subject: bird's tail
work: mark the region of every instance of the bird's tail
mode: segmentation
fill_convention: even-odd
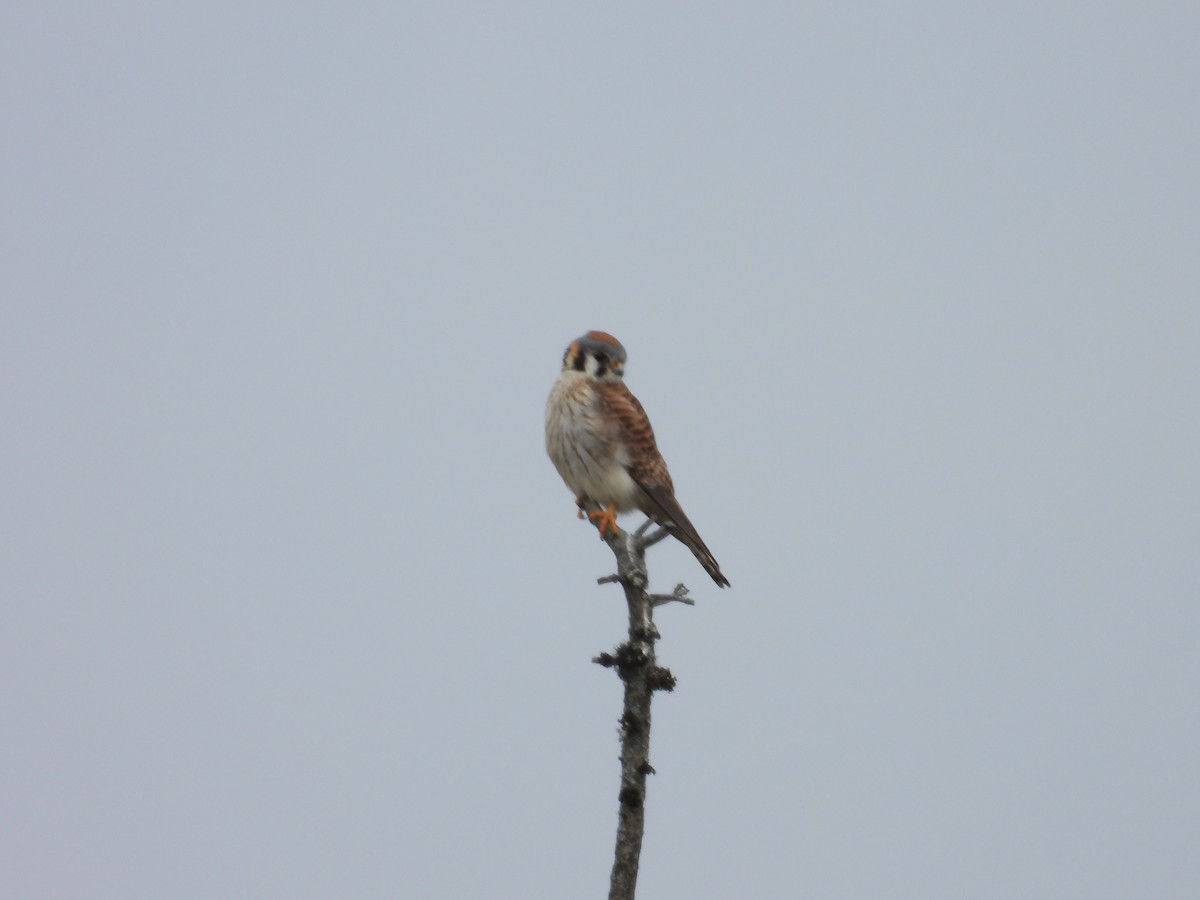
[[[651,514],[654,519],[671,530],[672,534],[691,551],[701,565],[719,587],[727,587],[731,584],[721,571],[717,562],[682,509],[672,492],[660,486],[647,488],[643,486],[644,491],[656,509]]]
[[[730,583],[720,570],[719,565],[709,550],[692,528],[690,533],[680,529],[672,529],[673,533],[692,553],[717,585],[721,587],[728,587]]]

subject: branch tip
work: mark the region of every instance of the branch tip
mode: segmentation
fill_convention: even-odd
[[[684,584],[679,583],[671,594],[653,594],[648,598],[654,607],[660,606],[670,602],[680,602],[694,607],[695,601],[688,596],[689,590]]]

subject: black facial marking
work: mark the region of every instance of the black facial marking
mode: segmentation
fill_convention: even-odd
[[[596,373],[596,378],[602,378],[606,373],[608,366],[608,358],[606,354],[601,352],[596,354],[597,363],[598,365]]]
[[[574,369],[581,372],[585,370],[585,360],[584,355],[581,351],[576,357],[573,365]]]

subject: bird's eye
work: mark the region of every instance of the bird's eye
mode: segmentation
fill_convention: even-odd
[[[596,356],[597,361],[602,365],[606,365],[608,361],[607,355],[603,353],[597,353]]]

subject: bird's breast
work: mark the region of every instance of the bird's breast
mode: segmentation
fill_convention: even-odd
[[[548,454],[565,483],[576,495],[604,505],[615,502],[620,510],[634,509],[639,490],[626,469],[628,458],[616,424],[603,413],[592,388],[586,379],[571,372],[564,372],[552,390],[547,402],[546,415],[546,445]]]

